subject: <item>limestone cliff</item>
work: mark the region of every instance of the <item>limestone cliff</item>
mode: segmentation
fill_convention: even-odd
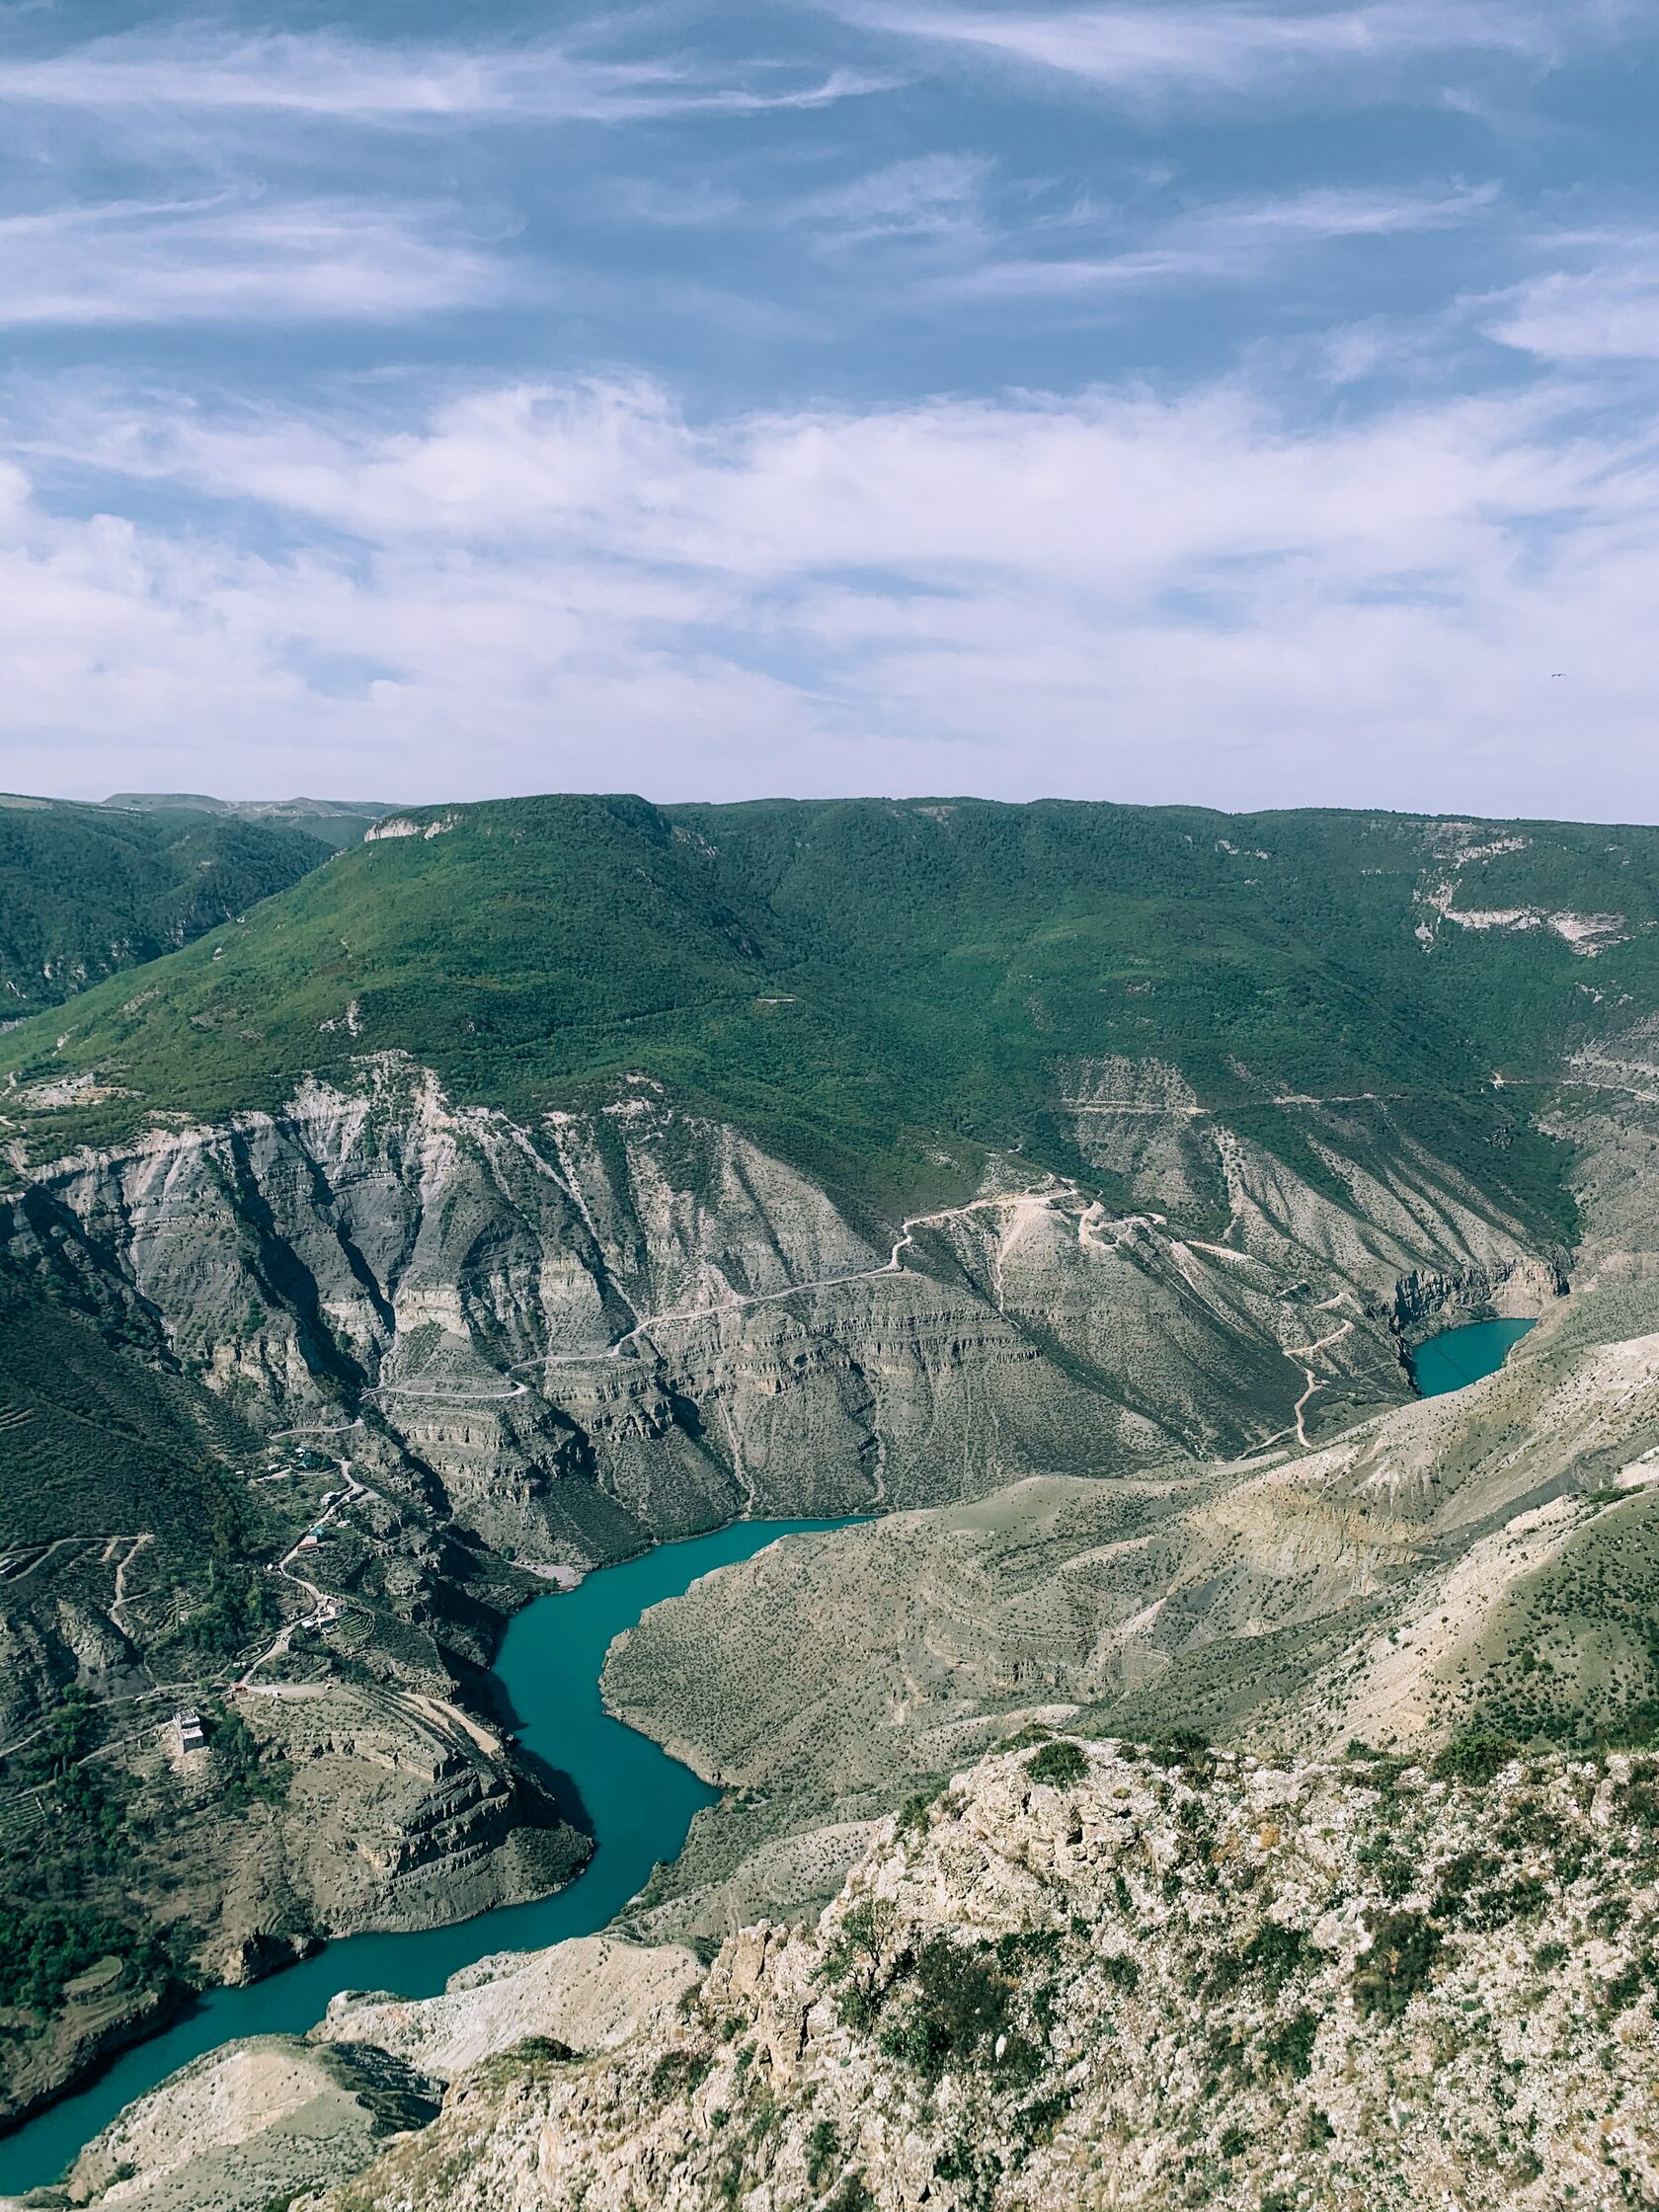
[[[157,1131],[119,1153],[82,1153],[40,1169],[0,1211],[0,1254],[188,1367],[263,1426],[362,1421],[357,1448],[501,1551],[587,1565],[738,1514],[863,1512],[981,1495],[1033,1472],[1118,1473],[1174,1457],[1227,1455],[1407,1394],[1396,1347],[1398,1285],[1435,1282],[1439,1300],[1535,1309],[1558,1289],[1554,1263],[1514,1221],[1389,1122],[1385,1108],[1308,1106],[1307,1141],[1327,1189],[1179,1100],[1111,1102],[1116,1064],[1074,1072],[1080,1148],[1105,1159],[1146,1209],[1117,1216],[1075,1184],[999,1161],[979,1196],[878,1229],[857,1227],[827,1191],[729,1127],[684,1112],[642,1077],[592,1113],[550,1112],[534,1127],[448,1100],[432,1074],[385,1055],[363,1062],[346,1087],[306,1081],[279,1115],[243,1114],[220,1126]],[[1205,1155],[1231,1210],[1219,1234],[1202,1238],[1174,1211],[1199,1197],[1158,1146]]]

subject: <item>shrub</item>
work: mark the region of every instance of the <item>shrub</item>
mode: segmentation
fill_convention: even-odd
[[[580,2054],[572,2047],[559,2038],[538,2034],[532,2034],[518,2040],[501,2054],[505,2059],[527,2064],[562,2064],[574,2061]]]
[[[929,1824],[928,1816],[931,1807],[944,1792],[947,1785],[942,1779],[931,1787],[912,1794],[906,1799],[898,1816],[898,1833],[903,1834],[913,1832],[925,1834]]]
[[[815,2192],[822,2188],[825,2179],[840,2156],[837,2130],[830,2120],[821,2120],[815,2124],[808,2137],[805,2148],[805,2158],[808,2182]]]
[[[1146,1746],[1147,1756],[1155,1764],[1165,1769],[1177,1766],[1192,1770],[1197,1778],[1207,1778],[1215,1770],[1209,1739],[1200,1731],[1189,1728],[1175,1728]]]
[[[1291,1977],[1308,1964],[1311,1946],[1304,1931],[1270,1921],[1263,1924],[1241,1954],[1241,1963],[1244,1969],[1261,1973],[1270,1996],[1277,1994]]]
[[[1454,1739],[1446,1745],[1434,1762],[1433,1773],[1437,1778],[1482,1788],[1507,1765],[1519,1755],[1519,1746],[1507,1737],[1484,1733],[1470,1733]]]
[[[1026,1773],[1037,1782],[1059,1787],[1067,1787],[1081,1780],[1087,1775],[1088,1763],[1085,1755],[1075,1744],[1065,1739],[1057,1739],[1043,1745],[1026,1763]]]
[[[1429,1982],[1442,1943],[1440,1932],[1420,1913],[1396,1912],[1375,1917],[1371,1924],[1372,1945],[1357,1964],[1352,1984],[1360,2015],[1393,2021],[1402,2016],[1415,1993]]]
[[[843,1916],[839,1933],[826,1955],[822,1970],[823,1979],[832,1984],[843,1980],[857,1963],[874,1956],[879,1941],[873,1903],[867,1898],[856,1901]]]
[[[999,1744],[995,1749],[1001,1753],[1027,1749],[1053,1739],[1055,1731],[1043,1723],[1033,1721],[1026,1724]]]
[[[1318,2017],[1304,2007],[1263,2044],[1263,2058],[1276,2071],[1299,2080],[1306,2077],[1311,2067],[1311,2056],[1318,2030]]]
[[[971,1949],[939,1934],[928,1939],[911,1964],[916,1993],[908,2011],[887,2028],[880,2039],[883,2051],[932,2081],[953,2064],[994,2064],[1000,2078],[1011,2081],[1028,2080],[1038,2069],[1041,2057],[1027,2039],[1016,2032],[1014,2018],[1015,1987],[995,1967],[985,1949]],[[1004,2045],[999,2059],[994,2053],[998,2040]]]
[[[704,2054],[678,2048],[666,2052],[655,2065],[651,2078],[651,2090],[659,2097],[689,2096],[712,2070],[712,2059]]]

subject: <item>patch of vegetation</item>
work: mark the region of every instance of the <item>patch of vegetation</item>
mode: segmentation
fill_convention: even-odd
[[[1474,1787],[1486,1786],[1503,1768],[1520,1756],[1520,1747],[1506,1736],[1472,1733],[1456,1737],[1444,1747],[1435,1760],[1433,1770],[1436,1778]]]
[[[1371,1922],[1372,1945],[1356,1964],[1352,1983],[1357,2010],[1363,2018],[1375,2017],[1390,2022],[1401,2017],[1415,1995],[1430,1982],[1442,1945],[1441,1932],[1422,1913],[1394,1912],[1373,1917]]]
[[[1245,1971],[1260,1974],[1270,1999],[1275,1997],[1295,1975],[1305,1970],[1320,1955],[1304,1931],[1270,1921],[1263,1924],[1240,1954],[1240,1963]]]
[[[655,2063],[650,2080],[652,2094],[662,2098],[688,2097],[712,2070],[713,2060],[708,2054],[677,2047],[667,2052]]]
[[[966,2139],[958,2139],[936,2162],[934,2172],[939,2179],[961,2185],[960,2202],[966,2212],[989,2212],[996,2199],[1003,2172],[1001,2162],[993,2152],[980,2149]]]
[[[1053,1929],[1011,1932],[995,1939],[994,1952],[999,1964],[1008,1971],[1017,1972],[1034,1964],[1057,1964],[1061,1955],[1063,1942],[1060,1931]]]
[[[873,1958],[878,1948],[879,1936],[873,1900],[863,1898],[855,1901],[843,1915],[836,1936],[829,1948],[820,1971],[823,1979],[830,1985],[844,1980],[854,1967]]]
[[[1489,1088],[1491,1068],[1546,1079],[1588,1017],[1572,954],[1548,933],[1446,932],[1427,954],[1413,935],[1414,898],[1435,832],[1410,818],[1312,813],[1237,818],[1179,808],[864,801],[658,808],[633,798],[568,796],[413,813],[444,832],[359,845],[257,908],[244,923],[151,965],[140,994],[120,979],[83,993],[67,1045],[40,1019],[5,1040],[0,1075],[109,1070],[126,1094],[52,1113],[52,1144],[118,1140],[156,1103],[206,1116],[279,1101],[302,1071],[338,1072],[358,1054],[398,1047],[434,1068],[456,1096],[529,1114],[644,1068],[687,1105],[717,1112],[860,1203],[913,1206],[970,1187],[988,1146],[1107,1186],[1077,1153],[1069,1117],[1056,1109],[1056,1069],[1086,1056],[1155,1057],[1181,1068],[1205,1101],[1321,1189],[1344,1192],[1281,1093],[1388,1094],[1349,1115],[1386,1135],[1392,1114],[1408,1111],[1411,1137],[1542,1232],[1571,1240],[1568,1153]],[[1616,869],[1595,830],[1533,825],[1501,895],[1525,903],[1528,882],[1560,879],[1569,905],[1616,908],[1633,919],[1629,940],[1600,954],[1608,999],[1659,1004],[1659,957],[1640,921],[1659,917],[1659,840],[1643,830]],[[327,1028],[355,1001],[359,1031]]]
[[[1013,2125],[1029,2145],[1046,2144],[1052,2140],[1074,2101],[1074,2091],[1063,2088],[1020,2107],[1014,2118]]]
[[[1261,2050],[1264,2063],[1274,2071],[1298,2079],[1305,2078],[1311,2068],[1311,2057],[1319,2026],[1318,2015],[1303,2007],[1286,2022],[1263,2040]]]
[[[155,1987],[176,1975],[179,1969],[173,1946],[164,1935],[151,1931],[135,1938],[132,1928],[117,1916],[73,1903],[17,1906],[0,1918],[0,2005],[25,2007],[47,2014],[61,2007],[65,1986],[107,1956],[119,1959],[127,1988]]]
[[[1002,1740],[994,1749],[999,1754],[1028,1749],[1052,1739],[1056,1731],[1045,1724],[1033,1721],[1025,1724],[1013,1734]]]
[[[1061,1788],[1072,1786],[1086,1777],[1088,1770],[1087,1757],[1076,1744],[1064,1739],[1057,1739],[1040,1747],[1025,1764],[1025,1772],[1034,1781]]]
[[[838,2132],[833,2122],[824,2119],[815,2123],[807,2138],[804,2155],[809,2185],[816,2193],[839,2162],[840,2154]]]
[[[948,1778],[942,1778],[931,1786],[911,1794],[904,1802],[897,1817],[898,1834],[926,1834],[931,1808],[948,1789]]]
[[[939,1934],[928,1938],[908,1965],[908,2006],[885,2029],[880,2039],[883,2051],[931,2081],[955,2065],[993,2065],[1005,2080],[1027,2079],[1037,2070],[1038,2054],[1017,2028],[1018,1987],[999,1968],[989,1947],[970,1947]]]
[[[1209,1739],[1200,1731],[1189,1728],[1175,1728],[1146,1745],[1146,1757],[1162,1769],[1182,1768],[1193,1781],[1209,1780],[1215,1773],[1215,1763]]]
[[[234,1709],[223,1707],[211,1709],[210,1744],[220,1801],[227,1811],[239,1811],[255,1801],[277,1803],[283,1800],[292,1775],[287,1761],[278,1753],[266,1749]]]
[[[867,2183],[862,2169],[853,2169],[847,2172],[833,2194],[825,2201],[825,2212],[874,2212],[876,2200]]]
[[[93,983],[158,957],[235,919],[260,900],[290,887],[329,857],[330,847],[298,830],[180,810],[139,815],[65,801],[28,807],[0,806],[0,992],[13,1015],[61,1004]]]

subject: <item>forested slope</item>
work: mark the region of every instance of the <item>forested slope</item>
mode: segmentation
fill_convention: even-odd
[[[61,1003],[89,986],[186,944],[275,893],[288,888],[329,856],[330,846],[299,829],[192,812],[133,814],[99,807],[0,795],[0,1021]]]

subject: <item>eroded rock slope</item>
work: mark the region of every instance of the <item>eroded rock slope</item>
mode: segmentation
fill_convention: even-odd
[[[640,1953],[632,2021],[580,2048],[573,2011],[550,1999],[528,2037],[511,1972],[501,1980],[494,2038],[486,2030],[490,1984],[431,2004],[439,2019],[472,2003],[471,2064],[451,2072],[437,2122],[402,2139],[306,2212],[471,2212],[833,2206],[840,2212],[1039,2212],[1070,2206],[1407,2207],[1450,2200],[1470,2210],[1577,2204],[1620,2212],[1659,2189],[1655,1938],[1659,1934],[1659,1771],[1651,1758],[1522,1762],[1446,1777],[1370,1756],[1306,1765],[1052,1738],[988,1758],[883,1826],[815,1929],[748,1928],[723,1944],[704,1981],[656,1987]],[[157,2136],[188,2103],[159,2091],[83,2159],[76,2195],[101,2203],[158,2203],[146,2172],[98,2191],[112,2161],[147,2142],[157,2171],[179,2155]],[[396,2022],[398,2049],[442,2050],[410,2033],[406,2007]]]

